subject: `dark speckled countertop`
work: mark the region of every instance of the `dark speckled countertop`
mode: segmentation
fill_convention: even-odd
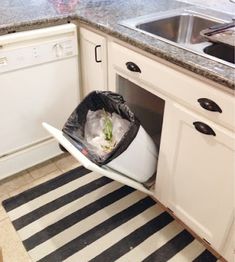
[[[223,64],[182,49],[153,37],[124,27],[118,24],[122,20],[160,11],[189,6],[188,4],[171,0],[1,0],[0,9],[0,35],[11,32],[20,31],[47,26],[65,23],[72,20],[77,20],[92,27],[126,42],[152,54],[164,59],[224,86],[226,91],[235,94],[235,69]],[[63,1],[65,5],[58,3]]]

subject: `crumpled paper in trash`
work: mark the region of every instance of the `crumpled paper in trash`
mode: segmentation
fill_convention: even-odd
[[[109,113],[103,110],[93,111],[89,110],[86,117],[86,121],[84,131],[84,137],[89,146],[89,150],[90,150],[101,158],[111,152],[120,141],[125,133],[129,130],[130,126],[130,122],[122,117],[115,113]],[[112,124],[112,139],[108,141],[104,131],[106,122],[108,117]]]

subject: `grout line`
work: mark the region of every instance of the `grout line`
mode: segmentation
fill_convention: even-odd
[[[30,176],[33,180],[34,182],[35,179],[32,175],[30,171],[27,169],[27,173],[28,172]]]
[[[62,172],[64,172],[55,162],[54,163],[59,171]]]

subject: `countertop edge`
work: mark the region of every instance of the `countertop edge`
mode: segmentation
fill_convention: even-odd
[[[8,24],[0,27],[0,35],[17,32],[23,31],[58,25],[71,22],[75,22],[77,24],[81,23],[110,36],[116,38],[144,51],[150,54],[165,60],[173,64],[188,70],[193,73],[203,77],[223,86],[222,90],[226,91],[230,94],[235,95],[235,80],[231,81],[218,75],[217,75],[206,68],[199,65],[196,66],[189,63],[186,63],[182,60],[165,53],[153,47],[149,47],[145,44],[135,39],[118,32],[113,29],[97,23],[91,21],[74,13],[75,14],[63,15],[58,16],[51,18],[44,18],[31,21],[16,23]],[[216,61],[215,64],[216,67]]]
[[[187,64],[181,60],[171,56],[169,54],[167,55],[162,52],[152,48],[153,47],[148,47],[140,41],[124,35],[120,33],[106,27],[102,25],[94,23],[86,19],[79,17],[77,17],[78,22],[80,22],[85,25],[89,26],[103,33],[118,39],[127,43],[148,53],[157,57],[165,60],[173,64],[181,67],[193,73],[203,77],[223,86],[225,87],[221,89],[233,95],[235,95],[235,80],[232,82],[227,79],[220,76],[215,76],[215,74],[204,68],[197,67],[190,64],[189,63]],[[225,90],[225,89],[229,88],[231,90]]]

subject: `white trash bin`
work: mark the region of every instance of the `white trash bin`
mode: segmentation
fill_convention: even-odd
[[[78,106],[71,115],[65,124],[63,130],[62,130],[72,144],[76,147],[90,160],[99,166],[105,167],[113,170],[141,183],[147,182],[150,178],[154,176],[156,172],[157,161],[158,157],[156,147],[151,137],[147,133],[141,125],[138,120],[120,95],[109,91],[94,91],[87,96]],[[89,110],[94,111],[102,109],[102,108],[108,112],[115,112],[125,119],[129,120],[131,124],[129,129],[125,134],[122,139],[113,150],[108,154],[107,159],[101,160],[99,158],[92,150],[86,142],[84,142],[84,129],[87,113]]]
[[[147,181],[154,175],[156,171],[157,159],[158,159],[156,147],[152,139],[143,128],[141,125],[136,136],[127,149],[120,155],[105,165],[110,168],[119,172],[141,183],[143,183]]]

